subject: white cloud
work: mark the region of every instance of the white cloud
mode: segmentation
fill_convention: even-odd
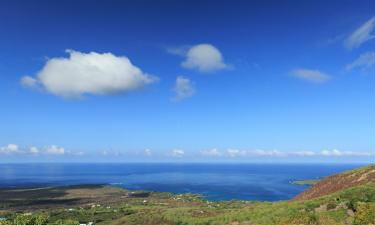
[[[216,157],[239,158],[244,159],[248,158],[267,157],[273,158],[300,157],[375,157],[375,152],[348,151],[343,151],[336,149],[331,150],[315,151],[296,151],[292,152],[275,150],[263,150],[259,149],[255,150],[245,150],[235,149],[231,148],[226,150],[224,153],[216,149],[213,149],[201,151],[201,155],[207,157]]]
[[[39,81],[30,76],[24,76],[23,78],[22,76],[20,83],[21,81],[21,83],[24,87],[28,87],[32,88],[37,86],[38,82]]]
[[[214,157],[218,157],[222,156],[222,154],[218,149],[214,148],[214,149],[205,150],[201,151],[201,155],[205,156]]]
[[[66,155],[75,156],[81,156],[85,154],[83,151],[76,152],[72,151],[66,150],[62,147],[56,145],[52,145],[45,147],[37,148],[39,147],[33,146],[32,146],[28,148],[24,147],[20,147],[16,144],[8,144],[8,145],[1,147],[0,148],[0,154],[13,155],[21,155],[25,157],[26,156],[40,156],[42,157],[47,155],[62,156]]]
[[[371,156],[375,156],[375,152],[361,152],[347,151],[343,151],[336,149],[332,149],[334,150],[324,150],[320,152],[321,157],[322,156],[326,156],[331,157],[331,156],[340,157],[348,156],[353,157],[362,157]]]
[[[210,44],[200,44],[187,48],[186,46],[179,48],[174,48],[166,49],[169,53],[185,57],[185,60],[181,64],[182,67],[189,69],[193,69],[203,73],[207,73],[216,71],[230,68],[230,66],[225,63],[222,54],[219,49],[214,46]]]
[[[293,71],[292,70],[292,75],[297,78],[311,82],[316,83],[323,83],[331,79],[331,76],[322,72],[318,70],[304,69],[297,69]]]
[[[20,153],[21,151],[19,150],[19,146],[15,144],[8,144],[8,145],[1,147],[0,148],[0,154],[9,154]]]
[[[228,156],[233,158],[234,157],[242,156],[246,156],[246,151],[244,150],[233,149],[229,149],[228,148],[227,153]]]
[[[261,150],[257,149],[259,150],[249,151],[247,153],[248,155],[253,156],[265,156],[278,157],[282,157],[286,156],[286,153],[276,150]]]
[[[286,153],[276,150],[259,150],[261,149],[253,150],[246,150],[232,149],[228,149],[226,153],[228,154],[226,155],[232,158],[237,157],[266,157],[264,156],[273,157],[281,157],[286,156]]]
[[[182,76],[178,76],[176,79],[176,81],[173,90],[175,92],[175,96],[171,99],[173,100],[176,101],[179,101],[183,99],[188,98],[194,95],[195,91],[194,85],[191,80],[187,78]]]
[[[64,148],[62,147],[61,147],[54,145],[50,145],[52,146],[48,146],[45,151],[46,154],[55,155],[64,155],[66,153]]]
[[[174,157],[179,158],[183,157],[185,154],[184,150],[178,149],[174,149],[170,154],[170,156]]]
[[[144,151],[144,155],[148,156],[152,156],[152,151],[149,149],[145,149]]]
[[[375,26],[375,16],[373,17],[367,21],[357,29],[345,40],[344,45],[349,49],[351,49],[356,48],[360,46],[364,43],[370,40],[375,38],[375,35],[373,34],[373,30]]]
[[[359,58],[354,61],[346,66],[347,71],[348,70],[351,70],[357,68],[361,68],[366,69],[372,67],[374,64],[375,66],[375,52],[368,52],[363,54],[359,56]]]
[[[29,153],[32,154],[39,154],[39,149],[37,147],[33,146],[31,148],[30,146]]]
[[[310,151],[299,151],[297,152],[293,152],[289,155],[302,156],[307,156],[305,157],[312,156],[316,156],[317,154],[316,152]]]
[[[133,65],[127,57],[123,56],[116,56],[111,53],[98,53],[94,52],[86,53],[70,50],[66,51],[70,54],[69,58],[52,58],[48,60],[42,69],[35,78],[29,76],[25,76],[20,79],[22,84],[29,87],[39,85],[47,91],[55,95],[70,98],[79,98],[86,94],[101,95],[129,92],[139,89],[158,80],[158,78],[144,73],[137,67]]]

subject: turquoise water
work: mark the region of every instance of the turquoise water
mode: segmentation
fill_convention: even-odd
[[[206,164],[188,163],[184,164],[170,163],[148,163],[108,164],[100,163],[85,164],[74,163],[70,164],[0,164],[0,187],[35,187],[86,184],[110,184],[123,187],[128,189],[156,191],[179,193],[200,193],[210,200],[228,200],[232,199],[251,200],[262,200],[273,201],[289,199],[305,190],[307,186],[292,185],[288,182],[295,180],[314,179],[362,166],[357,164],[231,164]]]

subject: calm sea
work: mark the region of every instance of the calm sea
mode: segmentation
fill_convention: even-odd
[[[83,184],[110,184],[119,186],[129,189],[181,193],[200,193],[210,200],[228,200],[232,199],[273,201],[289,199],[306,189],[308,186],[299,186],[288,183],[294,180],[315,179],[358,167],[361,165],[345,164],[202,164],[146,163],[116,164],[75,164],[0,164],[0,187],[30,187],[53,186]]]

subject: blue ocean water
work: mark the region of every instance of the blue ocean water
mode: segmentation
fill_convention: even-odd
[[[307,188],[307,186],[292,185],[288,182],[295,180],[314,179],[362,166],[357,164],[231,164],[209,164],[187,163],[148,163],[106,164],[102,163],[92,164],[67,163],[55,164],[0,164],[0,187],[35,187],[86,184],[111,184],[133,190],[145,190],[162,192],[185,193],[198,193],[210,200],[229,200],[233,199],[250,200],[260,200],[273,201],[290,199]]]

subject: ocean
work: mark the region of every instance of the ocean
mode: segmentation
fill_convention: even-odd
[[[38,187],[85,184],[106,184],[118,186],[132,190],[144,190],[160,192],[187,193],[199,193],[209,200],[254,200],[269,201],[288,200],[309,187],[290,184],[290,182],[295,180],[316,179],[362,166],[358,164],[236,164],[223,163],[221,164],[205,163],[107,163],[43,163],[37,164],[30,163],[26,164],[0,164],[0,188]]]

